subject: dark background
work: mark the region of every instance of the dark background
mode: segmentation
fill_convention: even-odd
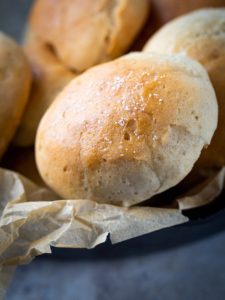
[[[29,265],[18,268],[6,299],[11,300],[50,300],[54,299],[77,300],[92,300],[125,299],[134,300],[138,299],[147,300],[172,300],[176,299],[183,300],[196,299],[201,300],[225,300],[225,214],[224,209],[221,213],[208,217],[199,217],[190,223],[150,234],[116,245],[111,246],[109,241],[93,250],[59,250],[53,249],[54,255],[39,257]],[[32,1],[28,0],[0,0],[0,29],[20,41],[29,9]]]

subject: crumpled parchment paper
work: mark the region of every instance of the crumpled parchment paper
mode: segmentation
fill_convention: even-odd
[[[223,168],[205,185],[190,195],[177,200],[179,208],[160,207],[160,208],[145,206],[136,206],[128,208],[104,204],[100,204],[90,200],[56,200],[57,196],[52,192],[45,188],[41,188],[22,176],[14,172],[3,169],[0,169],[0,284],[0,299],[2,299],[13,275],[16,265],[29,263],[35,256],[51,252],[50,246],[70,248],[92,248],[99,244],[104,242],[109,234],[112,243],[116,243],[164,228],[187,222],[189,219],[182,214],[183,209],[195,208],[211,202],[220,194],[224,187],[225,169]]]

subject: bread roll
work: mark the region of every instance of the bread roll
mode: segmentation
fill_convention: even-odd
[[[76,74],[68,69],[62,64],[58,60],[47,45],[43,45],[32,32],[28,32],[26,39],[26,53],[32,67],[33,79],[32,87],[28,105],[27,106],[18,131],[14,140],[14,143],[18,146],[33,146],[37,129],[37,128],[41,118],[58,93],[62,90],[66,84],[76,76]]]
[[[57,2],[50,0],[36,0],[31,13],[29,26],[40,39],[45,44],[51,45],[59,59],[70,69],[81,71],[99,63],[110,60],[124,53],[133,41],[146,21],[149,9],[149,4],[150,0],[94,0],[58,0]]]
[[[19,124],[27,102],[28,98],[31,81],[31,73],[29,64],[22,50],[13,40],[2,33],[0,33],[0,159],[7,148],[7,147],[12,139]]]
[[[199,61],[207,70],[216,92],[219,108],[219,118],[218,127],[213,138],[211,145],[205,150],[203,152],[197,164],[198,168],[207,168],[220,167],[225,164],[225,80],[225,8],[221,9],[206,9],[197,11],[179,18],[167,24],[153,36],[147,44],[144,49],[145,52],[152,51],[164,54],[168,54],[181,53]]]
[[[225,0],[151,0],[151,13],[147,21],[143,31],[140,35],[132,48],[132,50],[140,51],[149,38],[151,37],[153,33],[166,23],[179,16],[187,13],[201,8],[212,7],[225,7]]]
[[[55,191],[64,198],[74,198],[89,199],[119,205],[129,206],[142,201],[175,185],[189,172],[198,158],[203,147],[209,144],[217,123],[217,106],[215,94],[206,72],[198,63],[181,56],[166,56],[155,54],[134,53],[90,69],[72,81],[62,92],[52,104],[40,122],[36,140],[36,159],[39,172],[46,183]]]

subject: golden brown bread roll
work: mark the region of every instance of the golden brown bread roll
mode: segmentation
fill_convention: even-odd
[[[38,125],[43,115],[56,96],[68,82],[74,78],[77,75],[71,71],[58,61],[51,49],[48,46],[41,43],[32,32],[29,32],[26,37],[26,53],[31,65],[33,74],[33,80],[31,92],[28,105],[27,106],[18,131],[13,142],[18,146],[30,146],[34,144],[35,137]]]
[[[219,167],[225,164],[225,80],[225,8],[221,9],[208,9],[200,10],[190,14],[181,17],[167,24],[152,37],[147,44],[144,49],[145,52],[150,51],[166,54],[181,53],[199,61],[207,70],[216,92],[219,106],[219,123],[211,144],[206,150],[204,150],[197,164],[197,168],[206,168]]]
[[[12,139],[19,124],[27,102],[30,88],[31,80],[31,72],[29,64],[22,50],[13,40],[2,33],[0,33],[0,159]]]
[[[151,0],[151,13],[148,19],[143,31],[137,40],[131,50],[138,50],[138,51],[142,49],[144,45],[154,32],[166,23],[179,16],[187,13],[201,8],[212,7],[225,7],[225,0]]]
[[[42,119],[38,131],[36,141],[36,159],[39,172],[46,183],[55,191],[64,198],[71,198],[92,199],[97,201],[129,206],[144,200],[171,187],[179,182],[189,172],[204,146],[209,144],[217,123],[217,104],[215,94],[206,72],[198,63],[182,56],[166,56],[155,54],[134,53],[101,65],[87,71],[72,81],[62,92],[52,104]]]
[[[110,60],[124,53],[128,48],[141,29],[145,22],[148,15],[150,0],[77,0],[60,0],[56,1],[48,0],[36,0],[31,13],[29,26],[43,43],[51,45],[59,58],[68,68],[79,71],[82,71],[92,66],[105,61]]]

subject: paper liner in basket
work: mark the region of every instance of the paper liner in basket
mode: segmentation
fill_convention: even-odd
[[[22,176],[14,172],[3,169],[0,169],[0,193],[1,197],[0,204],[0,298],[4,293],[9,283],[10,277],[13,273],[15,266],[20,264],[29,263],[35,256],[51,252],[50,246],[70,248],[92,248],[105,241],[109,233],[112,243],[116,243],[164,228],[187,222],[189,219],[182,214],[182,209],[186,209],[195,208],[210,202],[214,200],[222,190],[224,185],[225,169],[221,169],[212,180],[191,196],[177,199],[180,209],[176,208],[160,208],[145,206],[136,206],[128,208],[104,204],[100,204],[90,200],[56,200],[56,195],[52,192],[44,188],[40,188]]]

